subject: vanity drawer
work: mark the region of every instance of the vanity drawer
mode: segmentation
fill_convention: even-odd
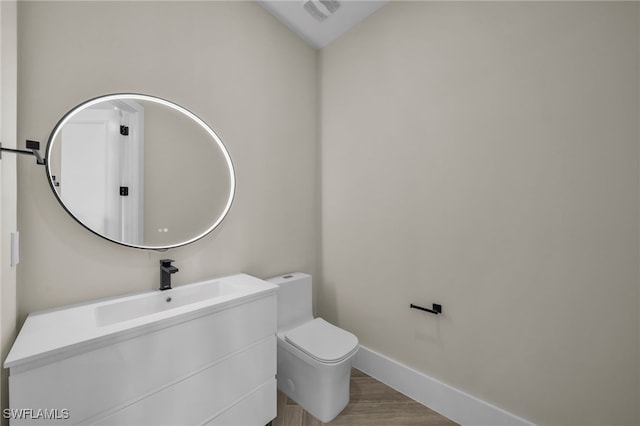
[[[201,424],[234,404],[267,382],[273,382],[276,371],[276,337],[272,336],[251,347],[184,380],[178,382],[97,421],[89,424],[98,425],[136,425],[140,426],[181,425],[196,425]],[[271,397],[275,409],[276,394],[275,387],[264,389],[265,394],[256,395],[256,400],[262,404]],[[253,400],[247,400],[246,405],[240,405],[241,409],[253,410]]]
[[[205,424],[205,426],[236,426],[259,425],[266,425],[277,416],[277,401],[276,403],[277,388],[276,379],[271,379],[251,394],[247,396],[224,412]]]
[[[70,419],[56,420],[56,424],[77,424],[102,413],[119,409],[172,383],[183,380],[196,372],[275,334],[276,326],[276,294],[269,295],[237,306],[216,312],[130,339],[53,362],[49,364],[10,375],[10,407],[16,408],[68,409]],[[269,374],[275,376],[275,368]],[[275,358],[275,347],[271,355]],[[18,420],[11,424],[21,424]]]

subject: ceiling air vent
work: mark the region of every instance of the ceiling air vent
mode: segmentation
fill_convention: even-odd
[[[304,9],[315,19],[319,22],[322,22],[335,12],[340,8],[340,2],[336,0],[308,0],[303,5]]]

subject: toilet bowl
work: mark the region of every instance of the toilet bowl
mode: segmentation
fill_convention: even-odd
[[[279,389],[321,422],[328,422],[334,419],[349,402],[349,386],[352,361],[359,347],[357,337],[351,333],[333,325],[321,318],[312,318],[312,276],[302,273],[291,273],[266,280],[278,286],[277,365],[277,385]]]

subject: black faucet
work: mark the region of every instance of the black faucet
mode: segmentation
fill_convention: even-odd
[[[179,271],[179,269],[170,264],[175,261],[171,259],[160,259],[160,272],[161,276],[160,283],[160,290],[167,290],[171,289],[171,275]]]

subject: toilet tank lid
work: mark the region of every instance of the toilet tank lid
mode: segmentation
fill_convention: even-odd
[[[358,339],[354,334],[335,326],[320,318],[317,318],[290,330],[285,333],[285,340],[291,344],[319,361],[328,362],[337,362],[349,355],[358,347]]]

